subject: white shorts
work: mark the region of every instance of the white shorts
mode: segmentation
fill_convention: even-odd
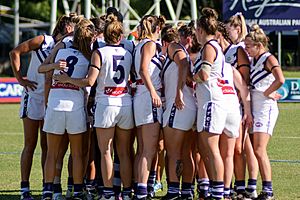
[[[197,111],[195,110],[193,110],[185,106],[186,107],[182,110],[178,110],[175,105],[176,104],[170,104],[170,106],[167,106],[166,109],[163,114],[163,127],[170,126],[168,127],[173,128],[185,131],[191,130],[195,122],[196,118]]]
[[[261,103],[260,105],[252,107],[252,112],[254,120],[253,121],[253,127],[252,132],[258,132],[267,133],[270,135],[272,135],[277,119],[279,112],[276,102],[273,104],[265,104]]]
[[[109,128],[117,126],[122,129],[129,130],[127,129],[132,129],[134,126],[134,121],[133,116],[132,105],[128,106],[114,106],[104,105],[97,103],[95,113],[95,120],[94,127],[99,128]]]
[[[66,132],[65,131],[69,134],[77,134],[85,132],[87,130],[86,123],[87,125],[86,118],[86,114],[84,109],[83,108],[75,111],[56,111],[51,109],[47,109],[46,112],[43,129],[44,132],[51,133],[62,135]]]
[[[222,105],[212,102],[208,102],[201,107],[200,108],[198,104],[197,119],[197,131],[200,132],[205,131],[211,133],[218,134],[222,134],[223,131],[225,127],[226,118],[227,114],[226,110],[224,109],[224,105]]]
[[[45,115],[45,108],[44,97],[42,98],[34,98],[30,96],[29,95],[28,93],[24,92],[22,95],[21,101],[19,114],[20,118],[24,118],[28,117],[29,119],[36,120],[43,120]]]
[[[227,111],[227,116],[226,118],[224,132],[228,137],[233,138],[238,138],[239,136],[239,131],[241,123],[241,119],[242,119],[240,108],[239,108],[232,110],[228,112]]]
[[[159,122],[161,125],[162,119],[162,106],[158,108],[153,106],[152,104],[152,100],[149,92],[146,92],[142,94],[134,97],[134,103],[133,101],[134,107],[134,113],[135,125],[138,126],[147,124],[152,123]]]

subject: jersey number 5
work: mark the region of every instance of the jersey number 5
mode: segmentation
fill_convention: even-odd
[[[116,84],[120,84],[124,81],[125,75],[125,71],[123,66],[122,65],[118,65],[117,62],[117,61],[124,60],[124,56],[114,55],[113,56],[113,72],[114,70],[117,74],[118,70],[120,73],[119,77],[115,76],[114,75],[113,79]]]

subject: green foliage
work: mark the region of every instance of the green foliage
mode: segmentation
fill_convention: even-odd
[[[49,21],[50,17],[51,7],[50,3],[48,0],[36,1],[29,1],[24,0],[20,1],[20,15],[26,17],[34,19],[36,19],[44,21]]]

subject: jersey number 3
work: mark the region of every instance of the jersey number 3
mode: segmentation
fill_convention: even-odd
[[[116,84],[120,84],[124,81],[125,75],[125,71],[123,66],[122,65],[118,65],[117,62],[117,61],[124,60],[124,56],[114,55],[113,56],[113,72],[114,70],[117,74],[118,70],[120,73],[119,77],[115,76],[114,75],[113,79]]]

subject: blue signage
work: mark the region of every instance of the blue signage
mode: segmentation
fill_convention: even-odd
[[[16,79],[17,78],[0,78],[0,103],[9,103],[20,102],[22,94],[23,88],[18,82]]]
[[[282,96],[282,98],[278,101],[281,102],[300,102],[300,79],[296,78],[288,78],[284,81],[286,82],[279,88],[277,92],[281,94]]]
[[[292,30],[300,30],[300,0],[223,0],[223,16],[225,20],[229,18],[239,12],[241,12],[245,18],[248,25],[257,24],[265,30],[271,31]]]

